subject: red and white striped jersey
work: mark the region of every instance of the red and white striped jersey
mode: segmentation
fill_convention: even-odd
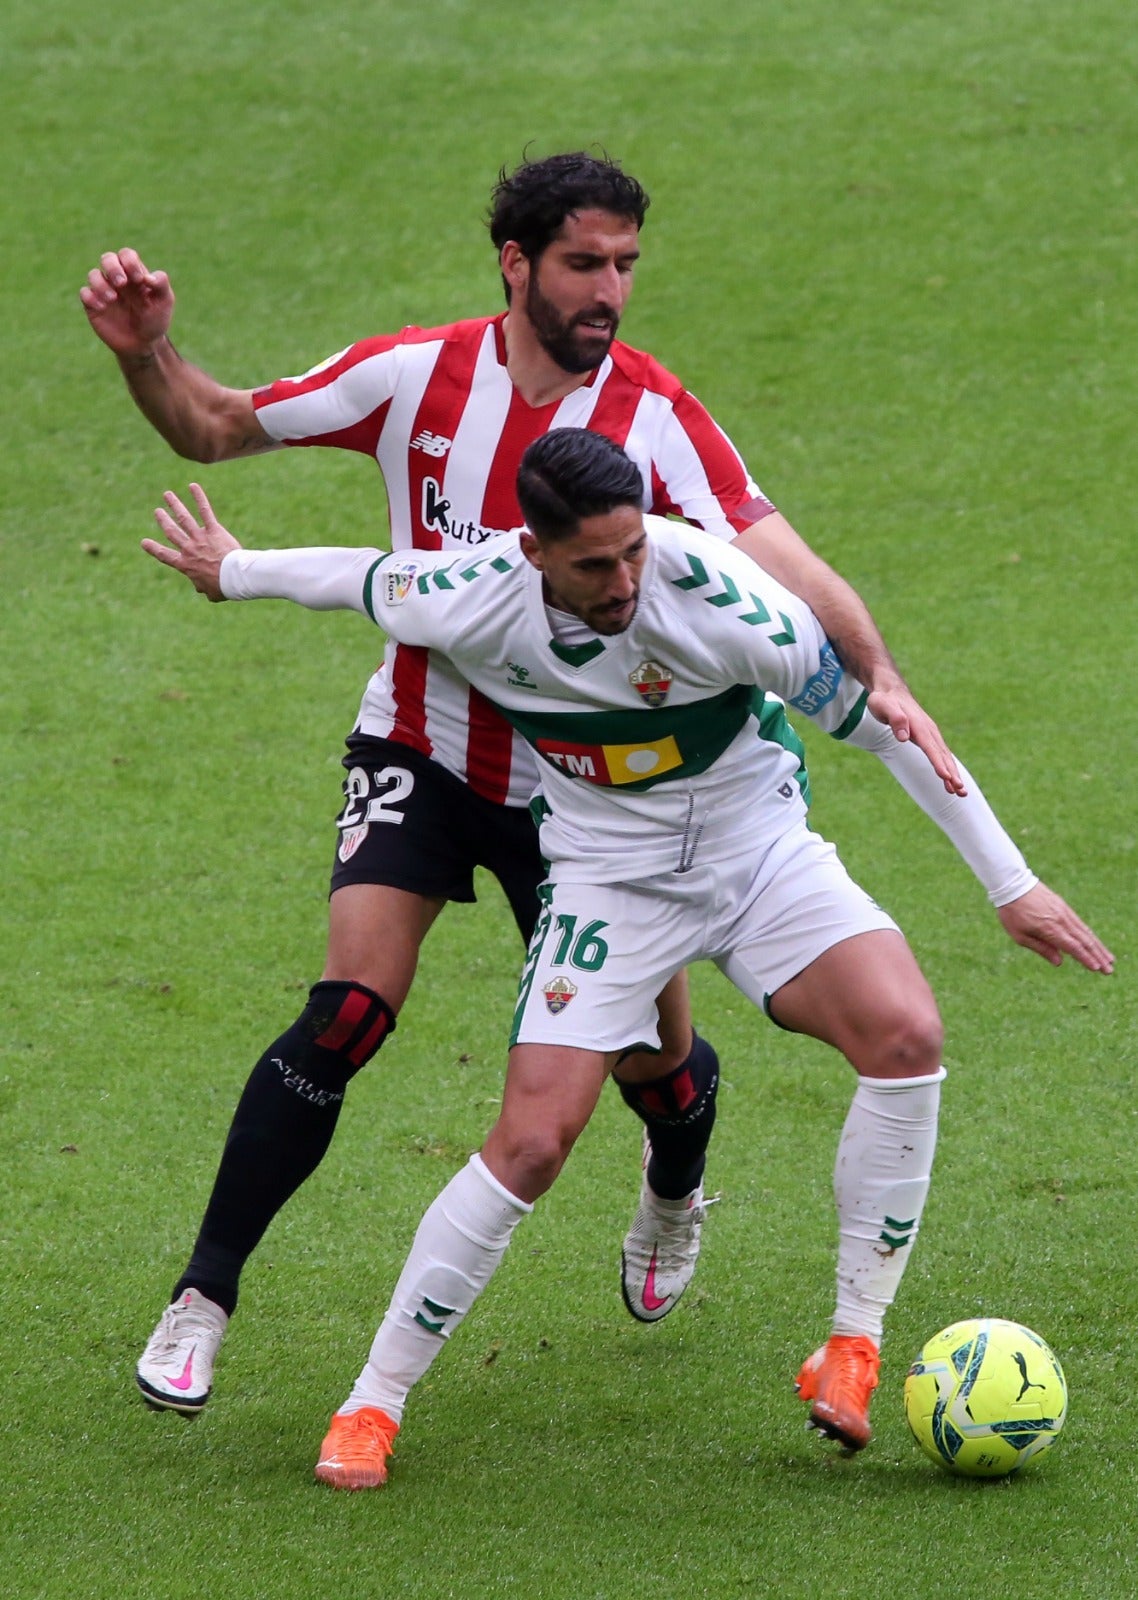
[[[519,461],[530,442],[552,428],[574,426],[602,431],[625,449],[642,471],[645,511],[675,514],[727,540],[774,509],[750,477],[737,450],[699,402],[655,359],[616,340],[601,366],[565,399],[533,408],[516,391],[507,372],[503,314],[427,329],[414,328],[360,341],[298,378],[281,380],[253,394],[258,421],[270,437],[285,444],[337,446],[373,456],[385,478],[393,549],[469,549],[522,523],[515,485]],[[401,742],[438,761],[481,795],[498,803],[525,804],[538,784],[532,755],[497,712],[438,653],[388,642],[383,663],[365,690],[358,723],[360,732]]]

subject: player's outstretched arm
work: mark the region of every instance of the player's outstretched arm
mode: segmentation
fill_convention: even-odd
[[[228,389],[179,355],[169,338],[175,298],[166,272],[148,269],[135,250],[127,248],[104,254],[79,294],[93,331],[115,355],[133,399],[151,424],[181,457],[208,463],[278,448],[257,421],[250,390]]]
[[[920,704],[899,673],[890,687],[871,689],[867,706],[873,716],[890,727],[896,739],[902,743],[910,741],[924,753],[949,794],[963,796],[967,791],[958,765],[936,723]]]
[[[1058,967],[1067,953],[1091,971],[1107,974],[1113,972],[1113,954],[1060,896],[1038,880],[991,808],[974,777],[961,765],[960,770],[966,786],[964,794],[945,794],[916,745],[898,742],[885,725],[866,715],[850,733],[846,742],[875,753],[914,801],[945,832],[986,890],[1008,934],[1017,942]]]
[[[220,584],[220,568],[225,555],[243,547],[217,520],[207,496],[199,485],[192,483],[190,488],[202,519],[200,523],[172,490],[164,494],[165,508],[156,508],[154,518],[169,544],[150,538],[141,541],[143,550],[160,562],[187,577],[197,591],[214,603],[226,599]]]
[[[1062,898],[1040,881],[1022,896],[998,908],[999,919],[1009,935],[1016,943],[1037,953],[1054,966],[1060,966],[1065,955],[1070,955],[1091,972],[1113,973],[1114,955]]]
[[[370,599],[371,578],[384,559],[380,550],[367,547],[314,547],[277,550],[248,550],[219,522],[203,489],[196,483],[190,486],[201,520],[171,491],[164,493],[165,506],[155,509],[154,518],[169,543],[147,538],[140,543],[148,555],[186,576],[198,591],[211,600],[283,599],[312,610],[354,610],[377,621]],[[440,552],[440,560],[453,559]],[[409,642],[424,643],[428,641],[415,638]],[[387,618],[388,632],[394,631]]]
[[[845,670],[870,690],[869,709],[878,720],[888,725],[899,742],[911,741],[923,751],[949,794],[964,794],[964,785],[954,758],[935,721],[923,709],[906,684],[868,610],[856,591],[815,553],[780,513],[769,514],[736,537],[734,544],[810,605],[829,637]]]

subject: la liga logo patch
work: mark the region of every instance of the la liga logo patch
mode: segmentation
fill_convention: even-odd
[[[565,977],[557,977],[547,984],[543,992],[547,1008],[552,1015],[557,1015],[565,1009],[578,992],[577,986]]]
[[[419,566],[413,563],[408,563],[382,573],[384,603],[394,605],[403,603],[412,589],[420,570]]]

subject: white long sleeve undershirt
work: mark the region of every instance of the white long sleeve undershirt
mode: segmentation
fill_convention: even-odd
[[[375,548],[311,547],[285,550],[235,550],[222,558],[219,580],[223,595],[229,600],[285,599],[313,610],[349,609],[367,615],[362,593],[367,572],[385,553]]]
[[[968,793],[963,797],[948,793],[924,753],[913,742],[898,743],[888,726],[867,713],[845,741],[876,754],[907,793],[944,832],[985,889],[992,905],[999,908],[1021,897],[1039,881],[989,805],[977,783],[958,759],[957,764]]]

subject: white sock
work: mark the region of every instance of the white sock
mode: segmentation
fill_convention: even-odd
[[[340,1413],[345,1415],[366,1406],[380,1407],[397,1423],[401,1421],[404,1403],[411,1387],[423,1375],[497,1268],[517,1222],[534,1208],[511,1194],[491,1173],[476,1153],[433,1202],[422,1218],[409,1255],[365,1365]]]
[[[860,1078],[843,1129],[834,1169],[834,1193],[839,1223],[837,1304],[832,1331],[842,1334],[865,1334],[880,1346],[884,1314],[893,1301],[915,1241],[928,1188],[936,1142],[940,1084],[945,1074],[942,1067],[937,1074],[907,1079]]]

